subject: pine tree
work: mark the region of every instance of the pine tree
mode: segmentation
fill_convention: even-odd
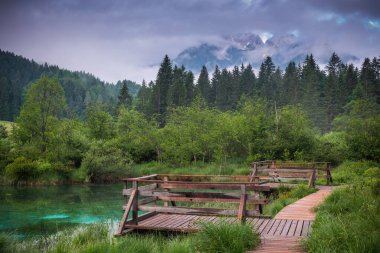
[[[327,130],[329,127],[326,121],[326,116],[324,100],[323,93],[322,94],[323,88],[323,76],[319,68],[314,59],[313,54],[307,55],[302,69],[301,76],[302,87],[301,102],[305,110],[310,117],[314,124],[321,129]]]
[[[258,80],[256,89],[255,90],[255,94],[266,97],[269,100],[274,100],[274,89],[272,80],[274,72],[275,72],[275,65],[274,65],[270,56],[267,56],[263,62],[260,67]]]
[[[232,81],[232,76],[225,67],[221,72],[218,84],[216,87],[215,94],[215,106],[219,109],[223,111],[229,110],[232,106],[230,102],[231,100],[231,95],[232,89],[231,85]]]
[[[185,89],[186,93],[185,104],[187,106],[191,105],[192,102],[195,97],[194,77],[193,73],[191,71],[187,71],[186,73],[185,71]]]
[[[184,106],[186,103],[186,96],[185,77],[186,75],[184,67],[178,68],[176,65],[173,70],[173,76],[172,80],[171,85],[168,92],[167,99],[167,103],[169,107]]]
[[[256,78],[251,65],[249,64],[245,69],[243,64],[241,67],[241,74],[240,87],[241,93],[248,96],[253,94],[253,89],[255,84]]]
[[[209,100],[211,85],[210,87],[210,82],[207,68],[203,65],[202,69],[199,76],[196,87],[196,93],[200,95],[207,101]]]
[[[327,116],[327,122],[330,126],[335,117],[342,112],[342,108],[344,105],[345,100],[341,96],[343,88],[343,79],[342,81],[343,75],[344,66],[342,63],[338,55],[334,52],[331,57],[327,66],[326,65],[327,74],[327,78],[325,88],[324,86],[325,101]]]
[[[155,84],[153,87],[153,97],[152,101],[155,114],[156,113],[162,116],[166,113],[167,107],[167,103],[168,99],[167,98],[169,89],[171,86],[173,77],[171,61],[167,55],[166,54],[160,66],[157,76]],[[160,122],[162,126],[163,124],[163,117],[161,117]]]
[[[301,91],[300,82],[300,71],[296,66],[294,62],[290,62],[287,67],[286,66],[285,73],[283,79],[283,85],[281,91],[282,96],[281,97],[281,105],[285,105],[290,104],[295,105],[300,102]]]
[[[241,85],[240,86],[241,80],[241,73],[238,67],[239,66],[234,66],[234,69],[232,70],[231,77],[231,81],[229,85],[230,94],[229,101],[229,108],[235,108],[237,103],[239,100],[242,94]]]
[[[221,73],[218,66],[216,65],[211,81],[211,87],[208,99],[208,103],[211,105],[215,105],[216,96],[217,90],[218,90],[220,85]]]
[[[118,104],[119,108],[121,106],[127,108],[131,107],[132,103],[132,97],[129,93],[127,83],[125,79],[122,83],[122,86],[119,93],[118,100]]]
[[[151,116],[153,112],[152,103],[151,101],[152,97],[152,88],[153,84],[154,83],[150,82],[150,87],[147,86],[145,80],[142,81],[142,86],[139,90],[137,97],[136,109],[141,112],[145,114],[147,116]]]

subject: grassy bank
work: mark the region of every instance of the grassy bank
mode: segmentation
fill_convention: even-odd
[[[217,175],[249,175],[249,165],[247,164],[236,161],[231,161],[225,164],[211,163],[193,163],[189,165],[177,166],[171,164],[165,163],[152,162],[139,164],[132,164],[127,167],[115,169],[107,175],[107,171],[104,172],[103,181],[99,181],[98,183],[109,183],[120,182],[120,179],[126,177],[134,177],[152,174],[194,174]],[[39,162],[33,162],[20,160],[19,165],[10,168],[17,173],[23,173],[25,169],[32,168],[31,170],[35,175],[35,177],[29,177],[28,180],[17,182],[20,185],[48,185],[71,184],[82,184],[87,182],[86,177],[86,173],[80,169],[75,170],[68,173],[64,171],[57,171],[50,168],[50,164]],[[10,185],[16,182],[5,176],[5,172],[0,177],[0,184],[5,185]]]
[[[186,236],[182,235],[148,234],[129,234],[123,237],[115,238],[107,225],[89,225],[67,230],[48,237],[21,241],[22,240],[13,239],[11,235],[0,234],[0,252],[25,253],[43,252],[50,253],[61,253],[65,252],[86,253],[116,253],[120,252],[127,253],[186,253],[199,252],[242,253],[257,246],[259,242],[258,236],[249,225],[231,225],[222,223],[219,225],[205,223],[201,225],[201,231],[194,235],[190,235]]]
[[[305,245],[309,252],[380,252],[380,246],[380,171],[379,166],[371,162],[345,162],[336,169],[333,173],[334,179],[339,182],[349,184],[348,186],[335,190],[318,209],[315,223],[311,234]]]

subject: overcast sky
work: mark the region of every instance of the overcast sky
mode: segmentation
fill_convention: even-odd
[[[45,62],[72,70],[82,70],[93,74],[103,80],[111,82],[126,78],[141,83],[143,78],[150,80],[155,78],[157,67],[166,53],[173,59],[183,50],[191,46],[196,46],[203,42],[215,42],[223,35],[250,32],[258,33],[263,39],[276,34],[293,33],[306,43],[319,44],[329,43],[338,52],[347,52],[359,57],[369,57],[380,56],[380,1],[375,0],[196,0],[39,0],[0,0],[0,49],[14,52],[41,63]]]

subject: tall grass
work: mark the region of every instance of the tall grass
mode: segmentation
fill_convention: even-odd
[[[200,232],[196,234],[194,238],[194,242],[195,248],[197,252],[212,253],[241,253],[254,248],[259,244],[259,238],[258,234],[254,232],[252,225],[243,224],[245,225],[237,224],[229,224],[226,222],[221,222],[220,224],[206,223],[201,224],[201,228]]]
[[[39,252],[52,253],[131,253],[181,253],[210,252],[221,252],[242,253],[258,244],[258,235],[253,232],[253,228],[249,225],[231,224],[223,223],[219,225],[205,223],[201,225],[201,231],[194,235],[168,235],[158,233],[136,234],[128,234],[122,237],[114,238],[109,228],[104,224],[99,224],[87,225],[65,230],[51,236],[22,240],[13,238],[11,235],[4,234],[0,234],[0,252],[8,253],[35,253]]]
[[[346,162],[339,166],[334,172],[335,180],[350,185],[343,188],[336,189],[317,210],[317,215],[312,232],[305,244],[308,252],[349,252],[353,253],[360,252],[380,252],[380,171],[378,165],[372,162],[363,162]]]

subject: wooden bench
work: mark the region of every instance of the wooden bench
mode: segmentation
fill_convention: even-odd
[[[127,202],[123,207],[124,213],[119,226],[117,235],[123,235],[128,231],[134,229],[179,231],[184,232],[191,232],[197,229],[194,225],[195,221],[205,221],[216,222],[218,217],[223,217],[232,222],[245,222],[247,217],[262,217],[262,205],[268,203],[268,200],[262,197],[260,192],[270,192],[270,187],[262,185],[264,182],[259,177],[253,176],[227,176],[193,175],[159,174],[152,175],[135,178],[123,179],[125,186],[123,194],[126,198]],[[236,204],[229,208],[219,208],[196,206],[188,203],[221,203]]]
[[[252,163],[251,171],[250,175],[253,177],[258,176],[262,178],[266,176],[276,183],[276,181],[280,182],[296,180],[308,180],[308,187],[315,187],[315,183],[317,178],[326,178],[326,185],[330,185],[332,183],[332,179],[330,167],[330,162],[300,162],[286,161],[268,160],[266,161],[260,161]]]

